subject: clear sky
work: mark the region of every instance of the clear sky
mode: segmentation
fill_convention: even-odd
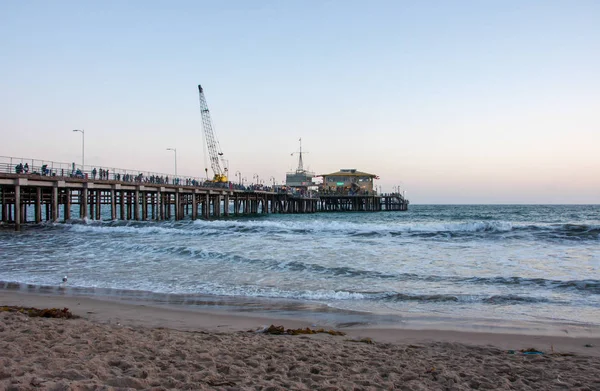
[[[205,163],[197,84],[204,87],[215,130],[232,173],[239,170],[250,183],[254,174],[281,182],[298,161],[289,154],[298,149],[298,139],[302,136],[305,166],[320,174],[351,167],[381,176],[376,183],[385,193],[399,184],[413,203],[600,203],[600,1],[503,1],[291,1],[21,1],[0,0],[0,155],[45,159],[64,162],[81,162],[81,135],[71,129],[85,129],[86,164],[173,173],[173,153],[165,148],[177,148],[179,175],[203,176]]]

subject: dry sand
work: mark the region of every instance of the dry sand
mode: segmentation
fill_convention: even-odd
[[[0,291],[0,305],[16,305],[39,307],[67,307],[82,319],[53,319],[31,318],[20,313],[0,312],[0,390],[87,390],[162,389],[283,390],[455,390],[478,389],[524,390],[600,390],[600,339],[596,338],[518,335],[426,330],[380,329],[345,329],[347,336],[321,334],[308,336],[268,335],[245,331],[266,324],[281,324],[292,328],[309,326],[306,322],[221,314],[201,313],[102,301],[86,298],[47,296]],[[544,351],[542,355],[523,355],[518,350],[532,347]],[[372,340],[372,344],[359,341],[367,336]],[[510,355],[508,347],[516,352]]]

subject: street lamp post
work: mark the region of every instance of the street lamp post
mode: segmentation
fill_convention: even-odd
[[[72,131],[75,132],[81,132],[82,136],[82,173],[84,170],[84,165],[85,161],[84,156],[84,144],[85,146],[84,140],[84,136],[85,134],[83,129],[79,130],[80,129],[76,129]]]
[[[235,175],[238,176],[239,180],[239,184],[242,185],[242,180],[241,175],[242,175],[240,171],[239,170],[235,172]]]
[[[253,177],[255,180],[256,178],[256,184],[260,183],[259,182],[259,176],[258,174],[254,174]]]
[[[167,148],[166,150],[174,151],[174,161],[175,177],[177,177],[177,152],[176,148]]]
[[[273,191],[275,188],[275,179],[272,175],[270,178],[270,180],[272,181]]]

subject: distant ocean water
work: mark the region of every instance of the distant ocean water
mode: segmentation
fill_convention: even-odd
[[[4,228],[0,234],[0,288],[45,292],[111,296],[127,300],[150,300],[164,304],[198,307],[232,308],[243,311],[317,312],[326,318],[338,313],[363,315],[361,319],[388,319],[391,323],[407,316],[514,321],[560,322],[600,327],[600,206],[468,205],[411,205],[408,212],[354,213],[327,213],[300,215],[271,215],[233,218],[213,221],[191,220],[163,222],[77,221],[28,227],[20,234]],[[68,276],[67,290],[58,287],[64,274]]]

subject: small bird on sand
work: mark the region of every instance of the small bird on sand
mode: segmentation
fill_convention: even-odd
[[[62,280],[63,284],[66,284],[67,282],[67,276],[65,275]]]

